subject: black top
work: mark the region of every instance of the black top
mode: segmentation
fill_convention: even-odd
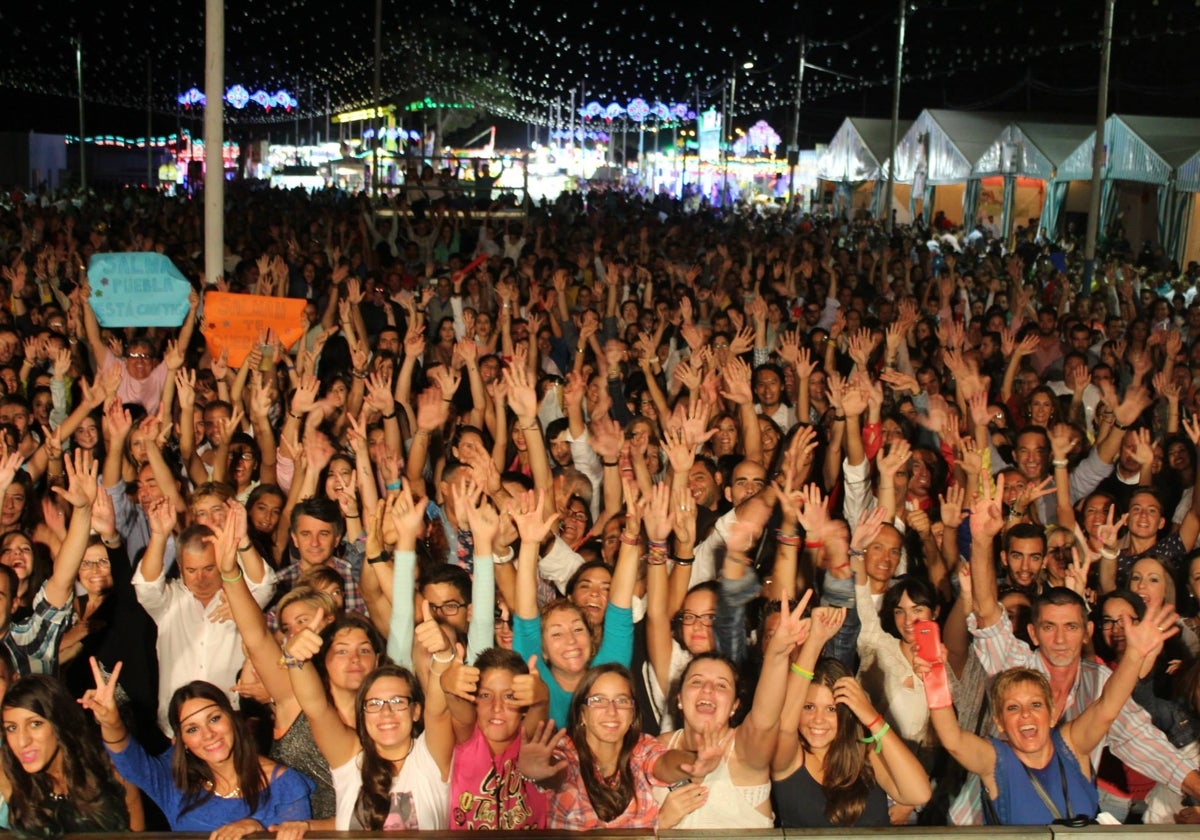
[[[825,813],[826,799],[823,789],[813,778],[805,766],[801,767],[790,776],[772,783],[772,794],[780,828],[822,828],[839,827],[830,822]],[[864,811],[854,825],[864,827],[890,825],[887,796],[877,783],[869,792]]]
[[[50,803],[53,814],[53,821],[47,825],[27,826],[18,822],[15,813],[11,814],[12,829],[18,837],[56,838],[66,834],[89,833],[124,833],[129,831],[129,814],[126,806],[123,786],[112,781],[105,784],[100,795],[99,807],[93,813],[86,815],[80,812],[76,801],[69,796],[54,797]]]

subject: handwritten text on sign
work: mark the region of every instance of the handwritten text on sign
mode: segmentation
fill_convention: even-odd
[[[90,303],[102,327],[170,327],[182,325],[188,311],[188,295],[193,289],[167,255],[152,252],[94,254],[89,261],[88,276],[92,290]]]
[[[225,349],[229,350],[228,363],[234,367],[240,366],[247,356],[260,341],[263,334],[269,329],[281,338],[285,346],[291,347],[303,334],[302,318],[306,302],[302,299],[275,298],[255,295],[216,292],[208,291],[204,297],[204,323],[202,329],[211,352],[215,357]]]

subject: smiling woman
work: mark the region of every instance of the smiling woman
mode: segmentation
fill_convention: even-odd
[[[119,832],[141,829],[141,809],[136,790],[130,788],[137,818],[131,824],[128,792],[114,772],[93,729],[79,707],[58,681],[48,676],[30,676],[19,681],[6,692],[3,704],[4,747],[1,753],[5,773],[13,786],[9,798],[11,826],[23,835],[56,836],[68,832]]]
[[[119,668],[107,680],[92,660],[98,688],[89,691],[82,702],[92,710],[101,726],[102,738],[117,769],[152,798],[166,816],[172,830],[213,832],[214,837],[231,840],[290,821],[308,820],[310,814],[309,795],[314,785],[299,773],[258,755],[255,743],[241,718],[234,712],[224,692],[209,683],[194,681],[174,691],[167,714],[177,739],[173,747],[160,756],[149,756],[141,745],[129,737],[112,697]]]

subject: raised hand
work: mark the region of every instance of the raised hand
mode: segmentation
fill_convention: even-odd
[[[419,644],[430,654],[435,654],[449,649],[449,644],[440,626],[434,618],[428,601],[422,601],[421,608],[422,619],[417,625],[414,632],[414,639]]]
[[[523,543],[539,544],[551,532],[560,515],[556,512],[548,518],[544,518],[545,490],[529,490],[514,498],[507,511],[512,518]]]
[[[693,778],[703,778],[717,768],[724,756],[729,742],[735,736],[735,731],[730,730],[722,738],[719,734],[720,730],[715,727],[710,728],[706,727],[700,731],[693,741],[692,746],[696,753],[696,759],[688,764],[681,764],[680,768]]]
[[[110,675],[106,678],[101,667],[95,657],[88,657],[96,687],[88,690],[79,701],[83,708],[90,710],[100,726],[115,729],[123,727],[115,697],[115,693],[123,663],[119,662],[114,666]]]
[[[567,763],[557,751],[561,740],[566,734],[565,730],[555,730],[553,719],[539,723],[532,738],[524,740],[520,748],[518,763],[518,772],[524,777],[538,781],[549,779],[557,775],[567,767]]]
[[[64,459],[64,465],[68,480],[68,488],[53,486],[51,490],[78,510],[91,507],[96,497],[98,486],[98,465],[94,460],[90,452],[78,448],[74,453],[73,459]]]
[[[1004,523],[1002,508],[1002,501],[1004,493],[1004,475],[1002,473],[996,477],[994,484],[985,478],[981,483],[982,487],[981,494],[973,504],[970,528],[973,540],[990,541],[1002,530]]]

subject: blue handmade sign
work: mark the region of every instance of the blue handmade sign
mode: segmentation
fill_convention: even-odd
[[[95,253],[89,261],[88,276],[91,287],[90,303],[102,327],[174,327],[182,324],[189,310],[188,298],[192,287],[168,256],[154,252]]]

